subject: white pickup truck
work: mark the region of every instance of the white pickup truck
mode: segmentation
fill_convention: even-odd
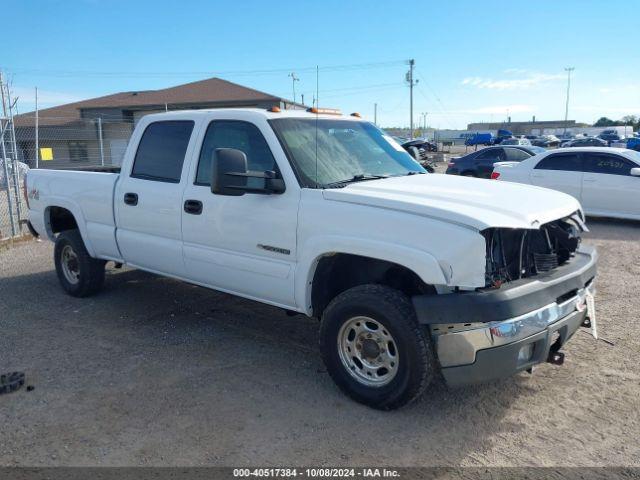
[[[135,128],[121,168],[111,172],[30,170],[25,183],[32,232],[55,241],[55,265],[62,288],[74,297],[97,293],[104,281],[105,263],[111,261],[255,300],[320,319],[320,349],[329,374],[343,391],[358,401],[380,409],[396,408],[418,397],[440,374],[451,385],[469,384],[508,376],[544,361],[561,362],[560,348],[587,319],[585,302],[593,292],[597,253],[579,243],[585,220],[578,201],[568,195],[537,187],[426,173],[391,137],[357,115],[343,116],[321,111],[284,111],[274,108],[185,111],[144,116]]]

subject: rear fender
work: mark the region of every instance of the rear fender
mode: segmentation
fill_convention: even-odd
[[[47,198],[47,204],[44,210],[44,224],[47,236],[50,240],[55,242],[56,236],[53,232],[50,217],[50,212],[52,207],[57,207],[67,209],[73,215],[86,248],[90,256],[95,257],[95,251],[91,243],[87,229],[85,217],[80,206],[64,197],[54,197]]]

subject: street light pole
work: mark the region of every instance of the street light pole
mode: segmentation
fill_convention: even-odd
[[[564,134],[565,136],[567,131],[568,117],[569,100],[570,88],[571,73],[575,68],[573,67],[568,67],[564,69],[567,73],[567,81],[566,102],[565,109],[564,130]]]

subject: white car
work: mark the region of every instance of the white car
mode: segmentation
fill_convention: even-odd
[[[496,162],[491,179],[535,185],[549,188],[570,194],[580,201],[587,215],[640,220],[640,153],[633,150],[604,147],[578,147],[568,150],[547,152],[536,155],[521,162]]]

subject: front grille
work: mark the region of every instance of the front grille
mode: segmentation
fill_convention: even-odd
[[[577,212],[571,216],[542,225],[539,229],[521,229],[493,228],[482,231],[486,241],[486,287],[498,287],[504,283],[523,278],[531,277],[543,272],[548,272],[567,262],[574,254],[580,243],[580,233],[585,230],[584,224]]]

